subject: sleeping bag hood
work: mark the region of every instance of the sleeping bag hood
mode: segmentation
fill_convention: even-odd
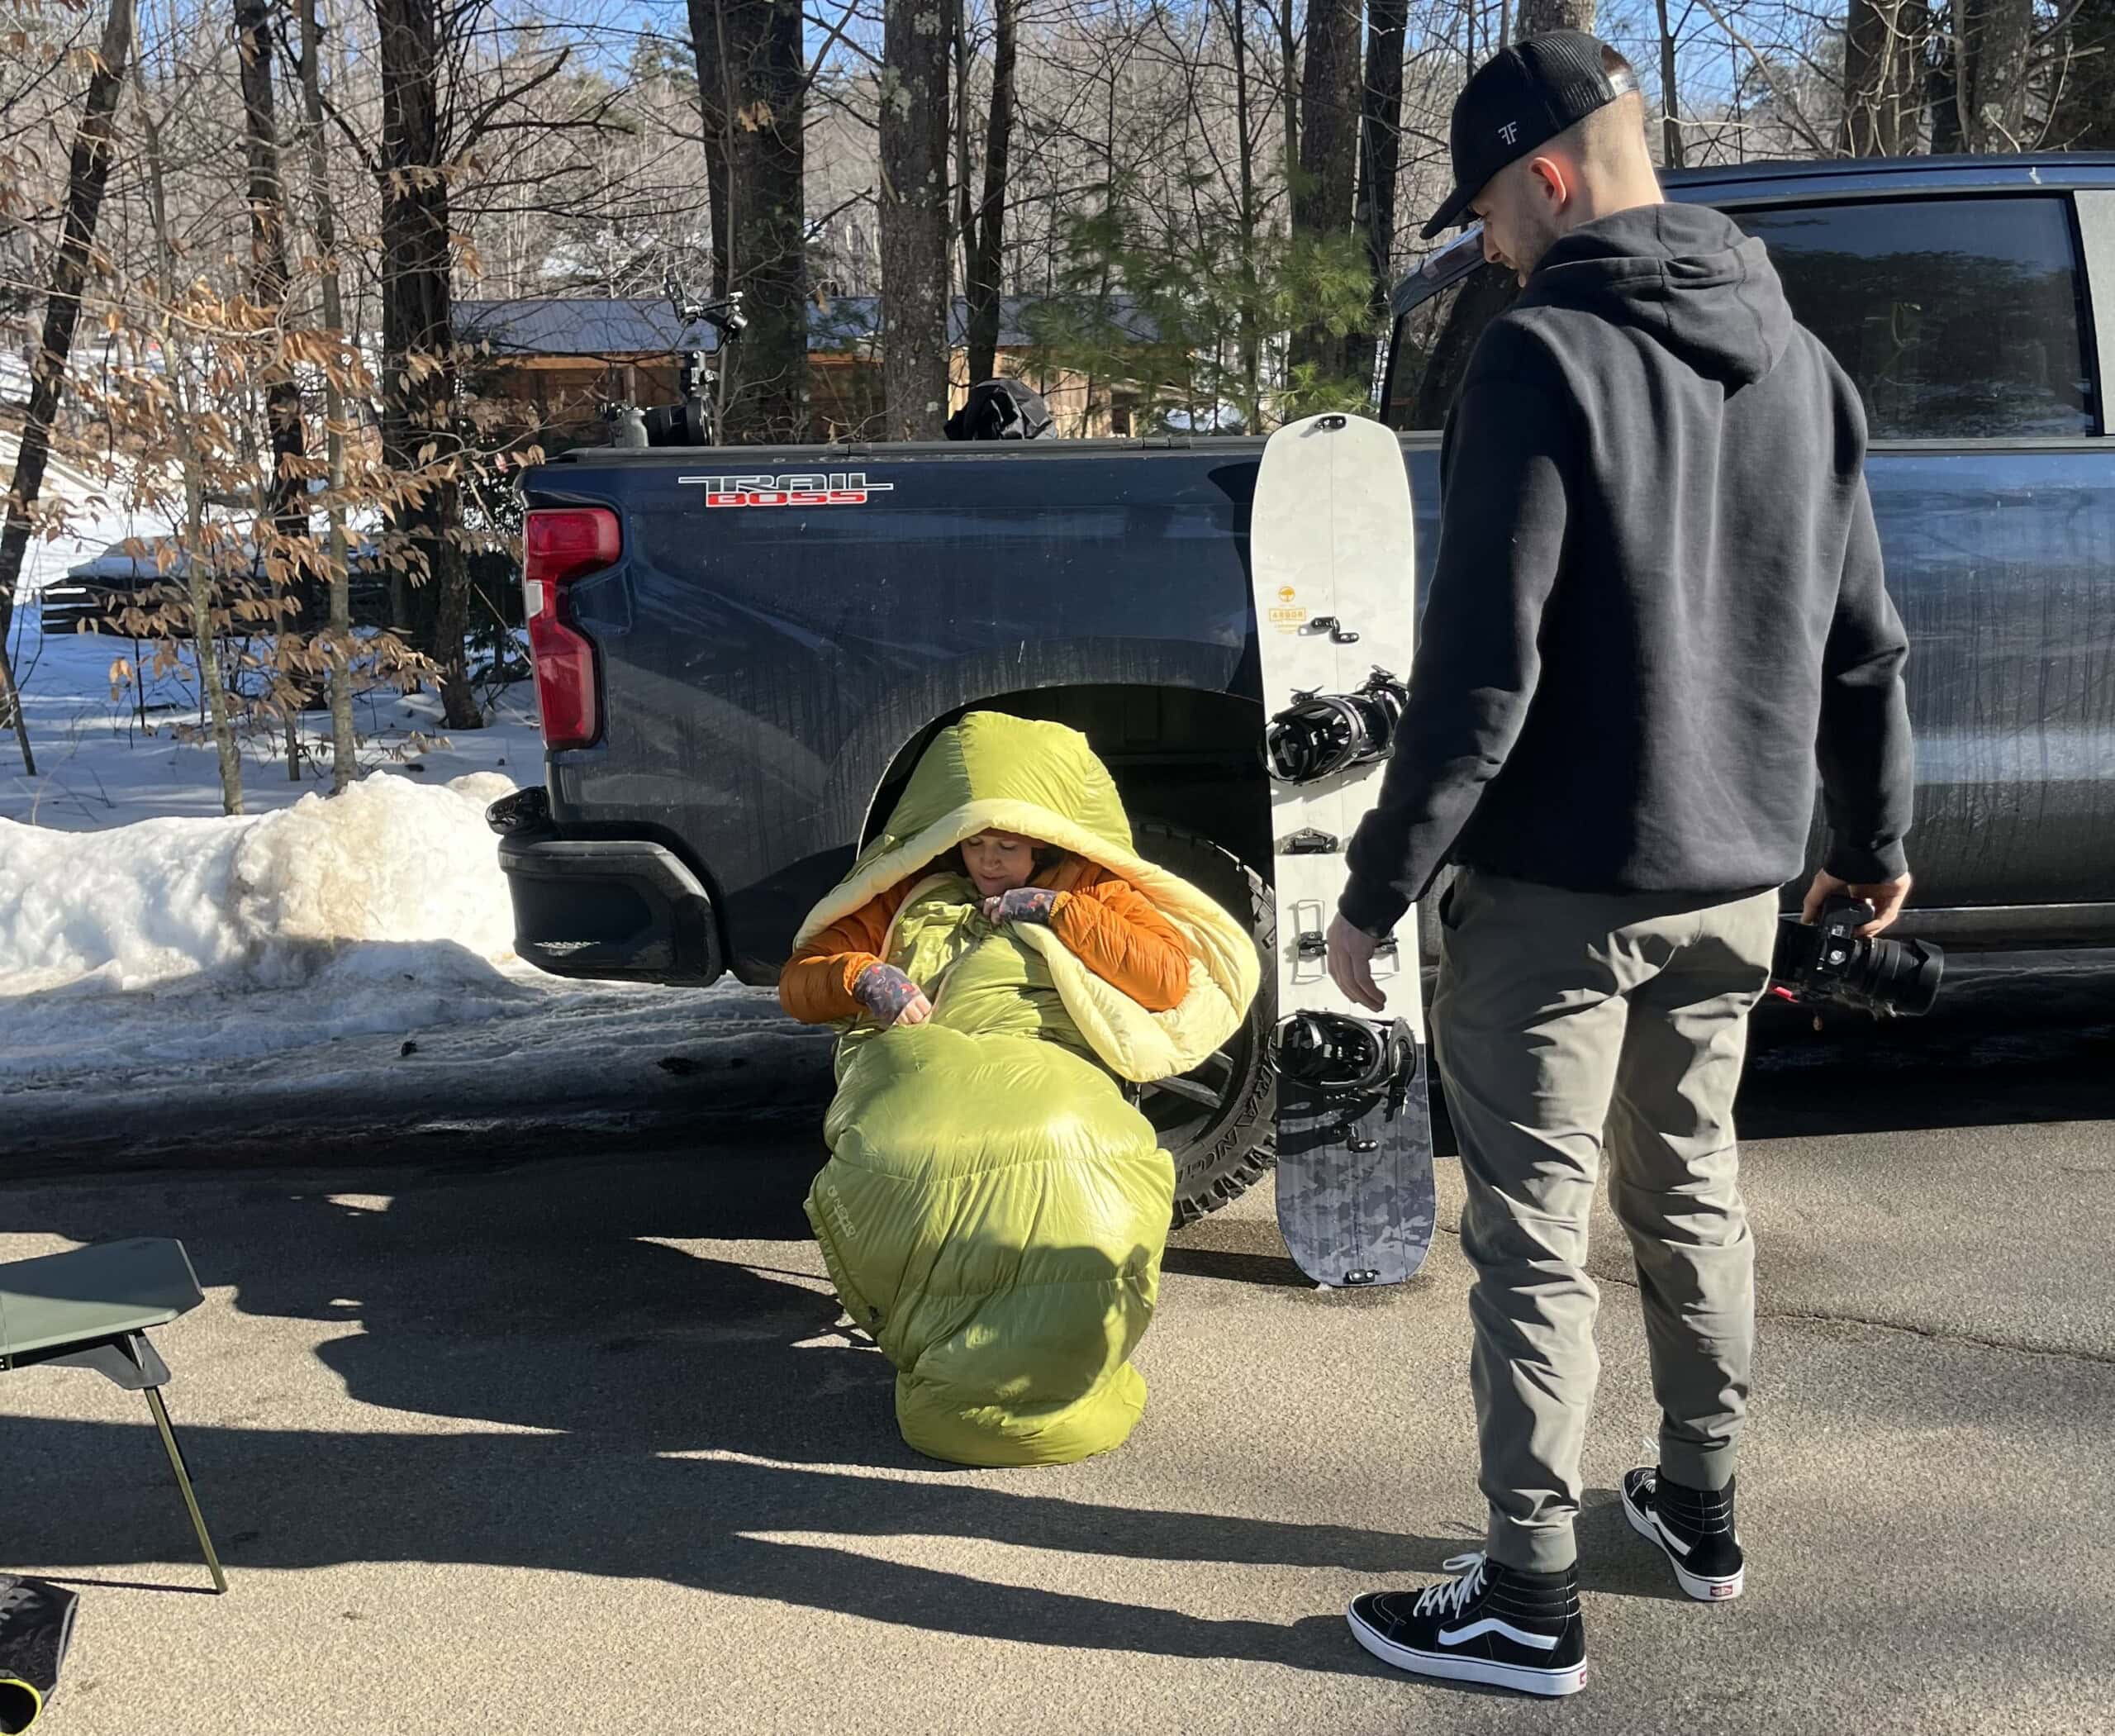
[[[1181,1004],[1166,1013],[1152,1013],[1093,973],[1048,930],[1024,925],[1019,936],[1043,955],[1067,1010],[1100,1058],[1123,1078],[1146,1083],[1196,1068],[1238,1030],[1257,989],[1261,963],[1248,931],[1210,896],[1138,854],[1115,782],[1081,733],[1058,723],[976,711],[940,734],[926,750],[881,834],[864,850],[845,880],[810,912],[796,939],[796,949],[836,920],[934,863],[953,846],[983,830],[1002,830],[1040,839],[1119,875],[1150,898],[1180,934],[1191,956],[1191,988]]]

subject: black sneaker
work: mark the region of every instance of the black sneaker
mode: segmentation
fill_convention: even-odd
[[[1353,1634],[1369,1652],[1396,1667],[1435,1677],[1493,1685],[1543,1696],[1566,1696],[1580,1691],[1587,1680],[1583,1630],[1574,1570],[1531,1574],[1493,1562],[1479,1552],[1450,1558],[1444,1568],[1461,1577],[1420,1591],[1367,1593],[1352,1601],[1347,1615]]]
[[[1742,1595],[1745,1561],[1735,1533],[1733,1485],[1716,1492],[1696,1490],[1666,1479],[1653,1467],[1639,1467],[1626,1473],[1622,1484],[1622,1504],[1631,1526],[1665,1553],[1685,1593],[1694,1600],[1712,1602],[1728,1600]]]

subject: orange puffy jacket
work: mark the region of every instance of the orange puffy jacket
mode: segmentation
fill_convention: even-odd
[[[1067,858],[1037,874],[1031,884],[1058,890],[1049,925],[1056,935],[1091,970],[1153,1012],[1170,1011],[1181,1002],[1190,988],[1190,958],[1174,928],[1151,901],[1122,878],[1082,859]],[[923,873],[899,883],[814,936],[783,968],[778,988],[782,1006],[792,1017],[808,1024],[830,1023],[855,1017],[865,1011],[852,987],[864,970],[879,962],[891,922]]]

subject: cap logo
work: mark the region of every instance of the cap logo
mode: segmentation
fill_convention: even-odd
[[[1519,122],[1509,121],[1501,126],[1498,134],[1504,144],[1510,145],[1517,142],[1519,129]]]

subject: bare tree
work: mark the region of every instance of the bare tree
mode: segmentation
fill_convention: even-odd
[[[210,304],[196,281],[185,281],[178,242],[172,231],[164,129],[145,89],[142,61],[135,58],[132,70],[138,88],[136,107],[144,136],[147,196],[157,269],[151,281],[153,336],[163,358],[167,396],[165,424],[180,471],[183,504],[179,557],[190,633],[210,733],[216,751],[224,814],[235,816],[244,811],[241,757],[235,731],[234,707],[223,672],[215,592],[221,564],[228,551],[219,526],[207,523],[207,430],[223,419],[211,418],[194,388],[200,361],[210,354]]]
[[[454,467],[463,442],[456,419],[457,378],[451,325],[453,259],[449,216],[449,164],[444,151],[440,111],[441,0],[375,0],[383,127],[380,162],[383,368],[382,431],[385,457],[398,477],[398,497],[389,517],[420,583],[414,592],[418,644],[440,669],[444,720],[450,729],[476,729],[482,721],[468,686],[463,644],[468,615],[468,578],[461,532],[460,491]]]
[[[1923,48],[1925,12],[1923,0],[1847,0],[1844,32],[1843,109],[1837,143],[1841,151],[1848,155],[1899,155],[1914,150],[1918,144],[1926,95]]]
[[[359,776],[358,752],[350,668],[353,646],[349,587],[349,556],[344,501],[347,482],[346,446],[349,411],[334,366],[325,370],[324,411],[328,520],[327,572],[329,630],[326,651],[332,735],[332,783],[334,793],[344,791]],[[316,0],[300,0],[299,78],[302,93],[311,226],[316,245],[323,316],[329,343],[342,356],[347,344],[340,268],[336,256],[338,222],[330,178],[320,65],[322,30]]]
[[[986,130],[981,197],[974,212],[965,211],[962,224],[967,312],[967,378],[972,384],[993,376],[1000,325],[1005,217],[1007,202],[1009,164],[1015,107],[1016,26],[1020,0],[995,0],[991,99]],[[958,101],[966,119],[968,92],[966,82],[958,78]],[[962,174],[962,197],[967,207],[969,177]]]
[[[940,0],[887,0],[879,94],[880,233],[884,317],[882,369],[886,436],[894,439],[939,439],[943,434],[948,401],[948,252],[947,231],[949,50],[948,13]]]
[[[32,369],[31,396],[0,534],[0,715],[12,721],[27,773],[36,775],[33,754],[7,651],[17,589],[50,456],[52,435],[86,283],[112,156],[113,122],[133,42],[134,0],[112,0],[70,152],[61,243],[53,261],[40,340]]]
[[[1218,0],[1228,34],[1233,83],[1234,150],[1238,171],[1236,232],[1240,249],[1235,337],[1243,428],[1253,433],[1261,424],[1262,381],[1262,333],[1257,304],[1257,242],[1261,216],[1257,157],[1257,140],[1252,116],[1252,99],[1247,20],[1248,0]]]
[[[1278,92],[1284,140],[1282,171],[1286,187],[1297,183],[1300,171],[1300,31],[1296,10],[1297,0],[1273,0],[1273,21],[1276,27],[1280,59]]]
[[[808,293],[805,239],[806,69],[800,0],[689,0],[688,7],[711,189],[715,293],[742,291],[750,325],[741,345],[721,357],[723,427],[732,440],[803,439],[808,431]]]
[[[1355,216],[1364,237],[1372,280],[1372,319],[1374,331],[1385,330],[1390,303],[1396,219],[1395,187],[1400,162],[1404,55],[1409,0],[1370,0],[1360,142],[1360,182]],[[1355,334],[1347,345],[1346,372],[1353,373],[1372,359]]]
[[[2033,62],[2034,0],[1954,0],[1952,12],[1956,44],[1957,98],[1963,149],[1971,151],[2013,152],[2031,143],[2025,123]]]
[[[1670,21],[1669,0],[1656,0],[1660,51],[1663,152],[1664,165],[1679,169],[1685,165],[1685,153],[1681,128],[1678,81],[1677,47],[1674,30]],[[1861,0],[1849,0],[1855,7]]]
[[[1291,221],[1294,235],[1316,239],[1344,233],[1350,228],[1360,150],[1361,120],[1363,111],[1361,67],[1361,9],[1357,0],[1309,0],[1300,97],[1304,122],[1300,134],[1299,172],[1292,189]],[[1293,365],[1314,364],[1332,373],[1343,370],[1346,356],[1339,340],[1320,326],[1309,326],[1295,332],[1290,352]]]
[[[288,289],[286,204],[280,169],[271,23],[274,0],[234,0],[234,26],[245,119],[251,252],[249,295],[260,319],[275,325],[283,315]],[[264,383],[270,470],[259,515],[258,549],[296,602],[280,637],[281,651],[291,659],[293,639],[314,630],[313,576],[301,566],[297,554],[307,545],[304,427],[301,391],[291,366],[278,360],[269,365]],[[287,765],[290,782],[300,780],[299,711],[290,709],[286,723]]]

